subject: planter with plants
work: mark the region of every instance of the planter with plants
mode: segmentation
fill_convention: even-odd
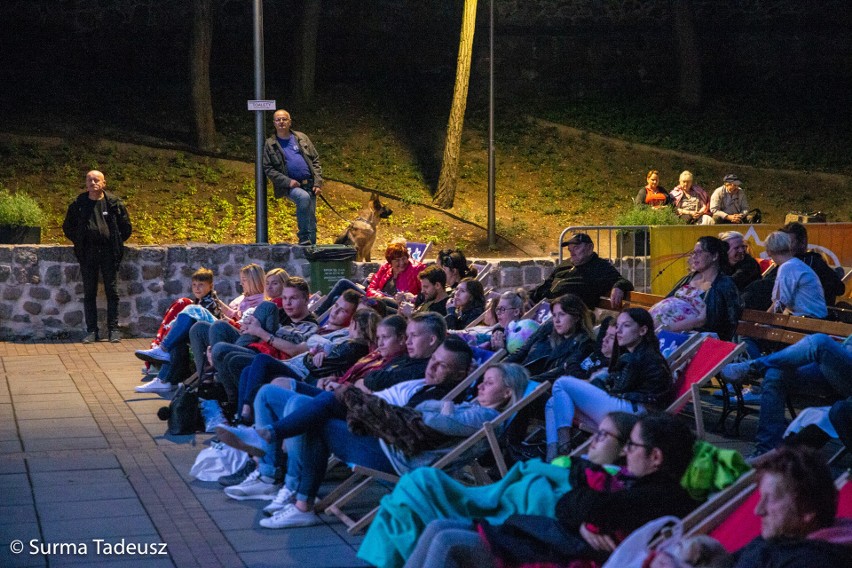
[[[614,224],[623,227],[671,225],[683,224],[683,221],[679,218],[671,207],[652,208],[645,205],[640,205],[627,211],[616,218]],[[618,257],[629,256],[650,256],[650,233],[644,229],[626,229],[617,231],[617,253]]]
[[[33,198],[23,193],[10,193],[7,189],[0,187],[0,244],[40,244],[41,227],[45,217],[43,210]]]

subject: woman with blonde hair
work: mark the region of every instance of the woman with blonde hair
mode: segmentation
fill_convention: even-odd
[[[276,303],[280,308],[281,301],[280,299],[283,292],[284,285],[290,276],[284,268],[273,268],[266,273],[265,282],[265,292],[266,298]]]

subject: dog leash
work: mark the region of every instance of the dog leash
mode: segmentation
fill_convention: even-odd
[[[352,221],[350,221],[341,215],[330,203],[322,193],[320,193],[319,196],[322,201],[340,218],[348,223],[352,224]]]

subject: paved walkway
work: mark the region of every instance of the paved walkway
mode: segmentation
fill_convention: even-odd
[[[136,349],[149,347],[148,339],[133,339],[118,344],[100,343],[88,346],[77,343],[0,343],[0,567],[78,565],[168,567],[361,566],[355,554],[360,538],[347,535],[342,524],[324,515],[327,525],[276,531],[258,527],[265,501],[237,502],[226,498],[218,484],[195,481],[187,474],[197,455],[212,435],[166,437],[164,424],[155,415],[165,401],[159,395],[134,393],[133,387],[139,384],[141,364],[131,353]],[[22,553],[12,551],[21,544]]]

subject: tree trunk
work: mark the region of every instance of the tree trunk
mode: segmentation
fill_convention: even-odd
[[[296,85],[293,94],[303,103],[312,103],[315,92],[316,55],[318,31],[322,0],[305,0],[302,14],[302,18],[298,36],[300,45],[297,51],[299,55],[298,62],[298,70],[295,77]]]
[[[440,175],[435,196],[433,200],[436,206],[443,208],[452,208],[457,184],[461,142],[469,83],[476,16],[477,0],[465,0],[457,67],[457,71],[452,103],[447,130],[447,134]]]
[[[680,67],[680,75],[679,102],[683,105],[690,108],[696,108],[700,106],[702,101],[702,78],[700,53],[694,19],[694,13],[691,0],[673,0],[672,4],[674,12],[675,29],[677,38]]]
[[[195,140],[197,145],[200,149],[209,151],[216,148],[216,131],[212,106],[212,99],[210,87],[210,60],[211,56],[213,15],[212,0],[192,0],[192,42],[190,50],[190,69],[191,95]]]

